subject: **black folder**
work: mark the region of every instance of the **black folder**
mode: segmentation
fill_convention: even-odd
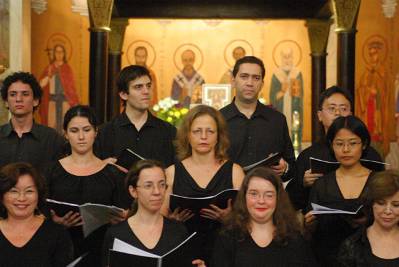
[[[128,170],[132,167],[134,163],[140,160],[144,160],[145,158],[128,148],[127,148],[123,150],[117,158],[116,164],[123,167]]]

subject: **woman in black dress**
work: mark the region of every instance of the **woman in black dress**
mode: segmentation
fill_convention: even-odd
[[[369,183],[365,199],[365,208],[368,218],[370,226],[359,229],[359,231],[344,241],[338,253],[338,259],[340,266],[349,267],[372,267],[376,266],[387,267],[394,267],[399,266],[399,172],[390,170],[378,173],[373,176]]]
[[[131,215],[127,220],[111,227],[107,231],[104,243],[103,260],[104,266],[108,266],[109,250],[113,248],[114,239],[118,239],[140,249],[156,255],[162,255],[168,252],[177,246],[189,236],[185,227],[182,223],[163,217],[160,212],[161,206],[164,200],[167,187],[165,173],[161,163],[151,160],[141,160],[127,173],[127,184],[130,195],[135,199],[133,206],[130,211]],[[198,266],[204,266],[202,260],[194,260],[192,263]]]
[[[229,201],[227,208],[222,209],[214,205],[201,210],[201,214],[192,214],[189,210],[179,211],[177,208],[172,214],[169,210],[169,196],[171,193],[183,196],[192,197],[205,197],[215,195],[226,189],[239,189],[244,175],[241,167],[227,159],[227,151],[229,144],[225,120],[219,111],[209,106],[199,105],[190,110],[184,119],[182,124],[178,129],[176,141],[179,162],[167,168],[166,173],[168,184],[167,196],[163,208],[163,213],[171,217],[185,222],[190,232],[197,232],[200,239],[199,244],[199,248],[204,252],[203,258],[207,261],[212,251],[215,231],[220,227],[220,222],[231,209],[231,201]],[[199,215],[200,223],[193,224],[190,220],[198,220]]]
[[[284,189],[281,180],[271,169],[261,167],[253,170],[246,175],[231,212],[226,219],[225,224],[215,243],[211,264],[212,267],[239,267],[243,266],[260,267],[272,266],[275,267],[302,267],[315,266],[315,262],[310,248],[301,236],[300,226],[299,221]]]
[[[45,197],[46,193],[44,180],[34,168],[29,163],[12,163],[3,167],[0,172],[0,266],[15,267],[25,266],[38,267],[64,267],[73,260],[73,250],[72,243],[68,234],[63,227],[54,223],[50,220],[46,219],[42,214],[45,203]]]
[[[343,210],[355,210],[363,204],[362,195],[371,176],[371,171],[362,165],[360,161],[363,152],[366,151],[370,143],[370,136],[366,126],[361,120],[354,116],[349,116],[345,117],[338,117],[329,128],[326,136],[329,144],[336,158],[340,165],[337,170],[326,175],[316,181],[311,190],[308,209],[312,209],[310,204],[313,203],[332,208],[337,208]],[[321,266],[337,266],[336,257],[337,251],[342,241],[355,232],[359,226],[365,223],[364,213],[360,211],[357,215],[328,214],[330,215],[313,215],[311,210],[305,216],[305,225],[312,234],[312,245],[317,259]]]
[[[105,163],[94,155],[93,150],[93,145],[97,132],[97,124],[95,115],[91,108],[87,106],[76,106],[68,110],[65,115],[63,126],[66,138],[70,144],[71,154],[56,162],[47,169],[46,176],[48,182],[49,194],[49,199],[77,204],[93,203],[97,204],[112,205],[123,208],[128,208],[129,204],[126,190],[124,187],[124,174],[113,165]],[[54,211],[51,211],[53,220],[57,223],[61,224],[67,227],[71,235],[75,251],[76,258],[89,251],[91,252],[84,258],[86,266],[93,266],[98,267],[101,263],[101,249],[106,226],[100,228],[84,239],[82,231],[82,221],[79,213],[70,212],[61,217],[57,215]],[[117,222],[124,219],[127,214],[120,214],[120,216],[115,216],[113,221]]]

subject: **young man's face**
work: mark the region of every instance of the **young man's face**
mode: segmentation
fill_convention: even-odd
[[[245,103],[251,103],[256,102],[259,94],[263,86],[262,73],[261,67],[257,64],[251,63],[244,63],[239,66],[239,69],[235,77],[232,78],[232,85],[236,90],[236,97],[238,101]]]
[[[19,117],[23,117],[29,114],[33,113],[35,107],[39,106],[39,99],[34,99],[33,92],[29,84],[26,84],[20,81],[12,83],[8,89],[7,97],[7,101],[4,103],[9,110],[12,116]]]
[[[124,92],[120,92],[119,94],[122,100],[126,101],[126,106],[128,109],[132,109],[136,110],[141,111],[147,110],[150,106],[151,101],[152,97],[152,83],[149,77],[145,75],[138,78],[129,82],[128,93]]]
[[[352,114],[351,109],[351,105],[349,101],[345,96],[340,93],[336,93],[325,99],[322,105],[322,110],[318,110],[318,116],[319,120],[323,125],[326,133],[333,122],[337,117],[342,116],[346,117]]]

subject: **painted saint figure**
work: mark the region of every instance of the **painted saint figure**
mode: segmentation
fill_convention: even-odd
[[[40,112],[42,123],[51,127],[55,128],[58,132],[62,132],[62,122],[64,114],[69,108],[78,104],[79,100],[76,90],[73,72],[72,69],[67,62],[67,56],[65,47],[61,44],[56,44],[53,48],[50,64],[44,70],[40,78],[40,85],[43,89],[42,103],[40,107]]]
[[[384,44],[379,41],[373,41],[367,44],[368,64],[359,81],[359,85],[356,96],[356,113],[366,124],[371,136],[371,140],[378,150],[385,155],[387,155],[389,151],[389,146],[391,129],[389,128],[393,125],[394,117],[393,109],[394,105],[394,94],[393,90],[389,90],[388,84],[387,73],[383,64],[383,60],[381,55]],[[387,112],[391,108],[393,112]]]
[[[281,60],[281,64],[274,74],[273,73],[270,89],[270,103],[279,111],[283,113],[286,117],[291,137],[293,136],[293,116],[296,110],[299,114],[299,129],[295,129],[299,132],[298,140],[300,143],[302,139],[303,117],[303,79],[301,71],[294,66],[293,59],[294,59],[293,50],[290,48],[280,52]]]
[[[194,91],[198,90],[198,87],[201,87],[205,82],[202,76],[196,71],[194,67],[195,59],[195,54],[192,50],[188,49],[181,54],[181,58],[183,66],[183,70],[174,77],[172,86],[171,95],[172,99],[178,100],[180,104],[188,108],[191,102],[191,97]]]
[[[152,87],[153,85],[152,92],[152,97],[151,106],[152,106],[158,103],[157,81],[155,72],[147,65],[148,53],[148,49],[144,46],[138,46],[134,51],[135,60],[135,64],[146,68],[149,70],[152,82]]]
[[[232,56],[234,59],[234,64],[239,59],[245,56],[246,54],[246,53],[245,49],[241,46],[238,46],[234,48],[232,52]],[[219,83],[224,84],[229,84],[231,83],[233,68],[230,68],[224,73]]]

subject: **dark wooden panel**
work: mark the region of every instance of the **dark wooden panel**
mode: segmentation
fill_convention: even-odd
[[[232,0],[228,1],[224,0],[210,0],[206,1],[196,0],[115,0],[115,6],[113,14],[114,17],[134,18],[191,18],[204,19],[208,18],[243,19],[281,19],[285,18],[298,19],[312,18],[331,15],[321,11],[326,7],[328,0],[265,0],[261,1],[257,0]]]

